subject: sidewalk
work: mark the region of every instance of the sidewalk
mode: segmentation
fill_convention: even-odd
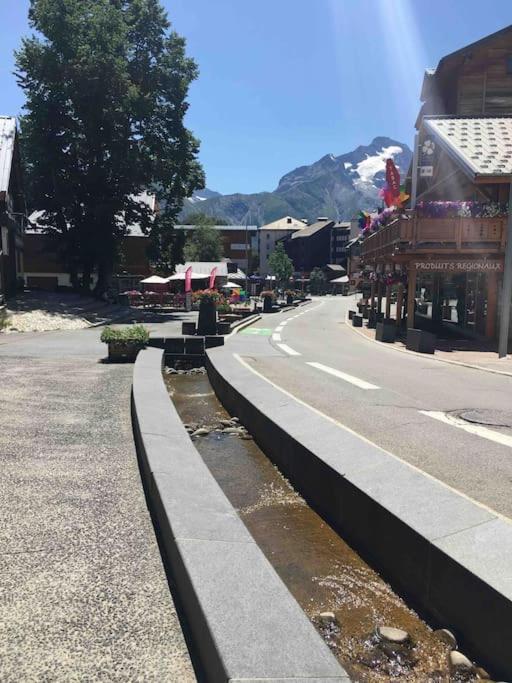
[[[499,360],[497,352],[491,351],[468,349],[455,349],[451,350],[437,349],[433,355],[429,354],[419,354],[405,348],[405,340],[398,340],[394,343],[385,343],[386,347],[409,354],[417,355],[449,363],[460,364],[465,366],[496,373],[512,375],[512,357],[510,354],[505,358]],[[368,329],[364,320],[362,328],[354,328],[347,316],[346,324],[356,333],[375,343],[383,344],[375,340],[375,329]]]
[[[4,683],[23,681],[81,682],[136,681],[191,683],[196,680],[165,574],[142,487],[132,435],[130,401],[133,364],[103,364],[106,348],[99,341],[100,329],[4,336],[0,345],[0,393],[1,417],[0,440],[0,515],[3,521],[0,530],[0,679]]]

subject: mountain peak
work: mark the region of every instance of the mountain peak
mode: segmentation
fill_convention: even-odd
[[[296,168],[282,177],[275,191],[247,195],[239,194],[206,198],[200,202],[201,211],[237,224],[247,219],[264,225],[285,215],[294,215],[314,220],[321,214],[337,220],[351,219],[362,209],[373,210],[380,204],[379,191],[385,181],[386,158],[392,158],[404,178],[412,159],[412,153],[408,145],[385,136],[377,136],[367,145],[358,146],[355,150],[340,155],[326,154],[314,163]]]

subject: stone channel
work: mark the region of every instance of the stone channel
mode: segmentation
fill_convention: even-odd
[[[456,638],[448,631],[434,631],[392,589],[303,499],[265,455],[237,419],[229,416],[217,398],[203,369],[181,370],[166,368],[164,375],[167,388],[179,414],[204,461],[275,570],[353,680],[361,683],[397,680],[407,683],[472,681],[491,678],[488,674],[456,650]]]

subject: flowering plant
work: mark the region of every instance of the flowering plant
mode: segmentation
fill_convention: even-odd
[[[508,215],[508,205],[496,202],[456,201],[427,201],[425,202],[419,202],[416,206],[417,215],[421,217],[432,218],[448,218],[463,217],[486,218],[502,217]]]
[[[264,290],[260,293],[260,297],[263,298],[268,297],[275,298],[275,293],[271,290]]]
[[[213,302],[214,304],[218,304],[224,302],[224,298],[217,290],[211,289],[206,289],[193,292],[193,302]]]

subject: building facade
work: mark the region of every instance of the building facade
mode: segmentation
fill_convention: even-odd
[[[439,334],[494,339],[499,327],[500,307],[511,303],[500,301],[506,239],[509,190],[512,176],[512,26],[441,59],[437,68],[426,72],[422,92],[423,104],[418,119],[414,161],[410,180],[411,210],[398,212],[386,225],[364,239],[362,246],[363,263],[374,268],[373,282],[378,296],[396,289],[399,325],[405,317],[408,327],[425,327]]]
[[[279,241],[306,227],[306,222],[289,216],[286,216],[271,223],[261,226],[258,232],[259,252],[259,274],[264,277],[270,274],[270,270],[268,260]]]
[[[286,237],[282,240],[286,251],[293,263],[295,273],[298,275],[305,275],[310,273],[316,267],[323,268],[326,264],[330,262],[332,238],[332,230],[336,222],[325,218],[320,218],[314,223]]]
[[[24,225],[26,210],[22,181],[22,177],[17,134],[16,120],[11,117],[0,117],[0,305],[4,302],[6,298],[15,294],[23,279],[24,265],[23,247],[24,243]]]

